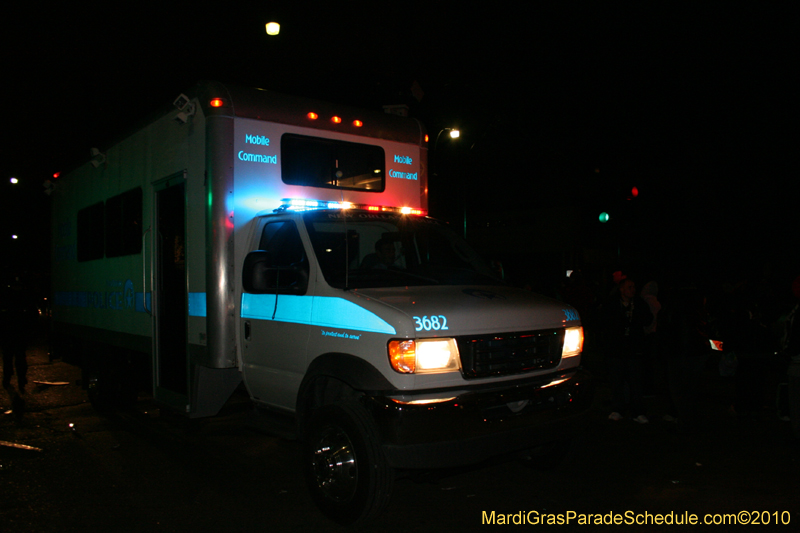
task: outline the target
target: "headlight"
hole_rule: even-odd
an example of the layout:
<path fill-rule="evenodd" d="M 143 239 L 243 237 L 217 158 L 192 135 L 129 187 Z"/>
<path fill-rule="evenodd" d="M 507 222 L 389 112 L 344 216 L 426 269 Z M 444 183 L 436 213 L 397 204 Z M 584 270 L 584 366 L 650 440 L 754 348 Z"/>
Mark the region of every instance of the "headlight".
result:
<path fill-rule="evenodd" d="M 572 328 L 566 328 L 565 333 L 564 342 L 562 350 L 562 358 L 574 356 L 581 354 L 584 337 L 582 327 L 576 327 Z"/>
<path fill-rule="evenodd" d="M 460 369 L 460 360 L 456 341 L 452 338 L 435 338 L 437 339 L 403 340 L 396 340 L 390 341 L 388 347 L 390 363 L 393 369 L 402 373 L 437 373 L 455 371 Z"/>

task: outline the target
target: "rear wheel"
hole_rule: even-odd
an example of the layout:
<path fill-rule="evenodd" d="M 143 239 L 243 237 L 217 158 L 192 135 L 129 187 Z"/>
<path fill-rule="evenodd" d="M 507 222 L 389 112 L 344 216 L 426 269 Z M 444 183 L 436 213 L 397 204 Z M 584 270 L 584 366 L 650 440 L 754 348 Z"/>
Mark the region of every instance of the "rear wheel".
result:
<path fill-rule="evenodd" d="M 381 449 L 377 428 L 371 416 L 363 406 L 353 400 L 324 406 L 316 410 L 311 417 L 303 448 L 303 458 L 306 480 L 313 499 L 324 514 L 336 522 L 346 525 L 366 522 L 377 516 L 389 501 L 394 477 Z"/>

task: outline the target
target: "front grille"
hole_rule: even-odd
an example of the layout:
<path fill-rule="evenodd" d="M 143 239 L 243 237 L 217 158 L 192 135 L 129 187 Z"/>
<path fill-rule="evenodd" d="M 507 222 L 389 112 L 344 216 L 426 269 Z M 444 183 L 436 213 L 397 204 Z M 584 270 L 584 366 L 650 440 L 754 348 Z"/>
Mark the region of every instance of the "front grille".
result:
<path fill-rule="evenodd" d="M 456 337 L 461 360 L 462 370 L 465 379 L 470 379 L 515 374 L 538 370 L 555 368 L 560 362 L 564 337 L 564 329 L 548 330 Z"/>

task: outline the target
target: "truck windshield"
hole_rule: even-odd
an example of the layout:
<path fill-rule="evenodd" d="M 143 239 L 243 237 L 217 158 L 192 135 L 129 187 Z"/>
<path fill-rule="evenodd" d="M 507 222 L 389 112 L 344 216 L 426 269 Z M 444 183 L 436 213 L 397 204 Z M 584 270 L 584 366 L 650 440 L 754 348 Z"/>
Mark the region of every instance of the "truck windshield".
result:
<path fill-rule="evenodd" d="M 353 211 L 316 211 L 305 214 L 305 224 L 325 280 L 333 287 L 349 289 L 429 285 L 497 284 L 501 282 L 467 243 L 443 224 L 434 220 L 421 217 Z"/>

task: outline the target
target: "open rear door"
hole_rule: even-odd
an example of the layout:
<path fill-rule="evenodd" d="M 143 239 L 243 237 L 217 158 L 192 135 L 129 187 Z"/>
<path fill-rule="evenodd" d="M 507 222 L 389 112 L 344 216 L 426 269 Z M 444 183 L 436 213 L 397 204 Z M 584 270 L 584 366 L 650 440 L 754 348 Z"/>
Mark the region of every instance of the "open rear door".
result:
<path fill-rule="evenodd" d="M 155 183 L 153 188 L 154 200 L 153 265 L 154 279 L 153 294 L 154 360 L 154 393 L 156 400 L 183 411 L 189 410 L 189 378 L 187 354 L 187 304 L 188 300 L 185 239 L 186 205 L 185 174 L 181 173 Z"/>

